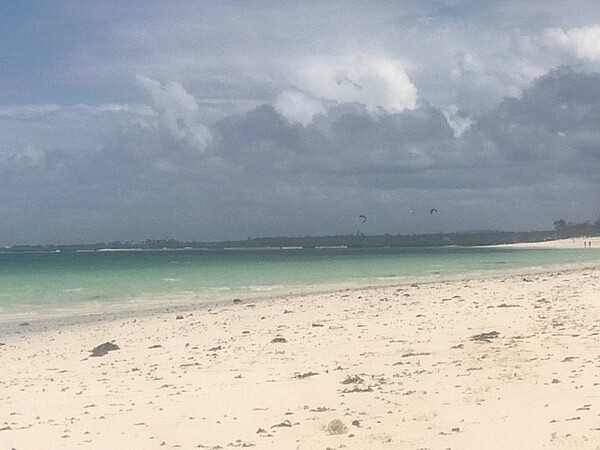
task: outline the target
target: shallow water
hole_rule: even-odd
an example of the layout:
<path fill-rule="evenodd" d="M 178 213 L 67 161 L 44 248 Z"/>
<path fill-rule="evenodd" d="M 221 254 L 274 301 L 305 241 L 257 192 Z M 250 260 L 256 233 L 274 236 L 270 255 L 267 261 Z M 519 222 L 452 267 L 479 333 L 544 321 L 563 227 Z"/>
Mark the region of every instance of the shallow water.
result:
<path fill-rule="evenodd" d="M 394 283 L 426 278 L 443 279 L 456 274 L 568 264 L 600 262 L 600 249 L 573 249 L 453 248 L 379 248 L 375 249 L 321 249 L 214 251 L 174 251 L 67 253 L 0 253 L 0 315 L 57 314 L 88 308 L 100 311 L 124 305 L 140 307 L 182 299 L 197 302 L 206 302 L 235 297 L 254 297 L 289 292 L 299 292 L 342 284 L 352 286 Z"/>

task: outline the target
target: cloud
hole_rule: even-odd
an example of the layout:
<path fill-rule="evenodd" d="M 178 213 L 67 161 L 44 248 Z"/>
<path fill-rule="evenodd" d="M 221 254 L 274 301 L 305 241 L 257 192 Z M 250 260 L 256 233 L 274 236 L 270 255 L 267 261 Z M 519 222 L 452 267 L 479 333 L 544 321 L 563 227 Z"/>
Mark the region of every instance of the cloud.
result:
<path fill-rule="evenodd" d="M 324 113 L 326 109 L 322 101 L 311 97 L 297 90 L 286 90 L 277 96 L 274 102 L 274 107 L 276 111 L 293 123 L 298 123 L 306 126 L 313 121 L 315 115 Z"/>
<path fill-rule="evenodd" d="M 392 113 L 415 108 L 417 104 L 417 90 L 400 63 L 391 59 L 362 56 L 342 58 L 336 63 L 310 60 L 290 75 L 290 80 L 297 88 L 287 89 L 277 96 L 273 104 L 276 111 L 293 123 L 298 123 L 305 126 L 313 122 L 316 115 L 325 113 L 327 109 L 336 104 L 353 103 L 364 105 L 372 113 Z"/>
<path fill-rule="evenodd" d="M 585 60 L 596 62 L 600 61 L 600 25 L 592 25 L 594 26 L 566 28 L 568 29 L 558 28 L 551 28 L 546 30 L 543 34 L 542 40 L 545 45 L 552 48 Z"/>
<path fill-rule="evenodd" d="M 208 145 L 211 137 L 208 128 L 202 123 L 198 104 L 194 96 L 188 93 L 180 83 L 173 81 L 163 84 L 153 79 L 137 75 L 137 81 L 150 96 L 153 107 L 159 118 L 159 126 L 166 130 L 175 141 L 202 153 Z"/>
<path fill-rule="evenodd" d="M 0 76 L 0 203 L 5 221 L 0 222 L 0 233 L 6 241 L 90 240 L 169 236 L 193 239 L 243 238 L 252 235 L 352 232 L 357 209 L 369 216 L 369 232 L 413 232 L 479 228 L 544 227 L 562 214 L 573 221 L 594 217 L 599 192 L 600 92 L 597 38 L 600 6 L 592 2 L 475 2 L 410 1 L 401 3 L 319 2 L 278 8 L 261 0 L 249 7 L 213 2 L 200 9 L 195 2 L 178 2 L 178 9 L 161 2 L 130 2 L 116 13 L 109 1 L 68 8 L 59 0 L 43 26 L 57 38 L 48 50 L 34 42 L 20 54 L 9 41 Z M 405 211 L 431 205 L 443 209 L 443 223 Z M 13 32 L 19 36 L 31 29 L 14 22 Z M 71 26 L 85 24 L 85 33 L 74 32 Z"/>
<path fill-rule="evenodd" d="M 89 240 L 164 237 L 164 230 L 178 238 L 236 238 L 256 235 L 352 232 L 357 209 L 371 216 L 369 232 L 407 232 L 440 231 L 442 226 L 425 215 L 406 213 L 430 205 L 444 209 L 443 229 L 502 228 L 549 225 L 566 207 L 573 221 L 593 213 L 600 183 L 600 133 L 596 130 L 600 119 L 600 75 L 563 68 L 540 77 L 517 98 L 508 98 L 483 115 L 469 116 L 457 108 L 443 110 L 422 100 L 412 109 L 374 114 L 366 104 L 334 102 L 302 124 L 283 115 L 286 111 L 268 103 L 221 119 L 205 126 L 211 137 L 199 150 L 196 142 L 178 128 L 202 124 L 196 97 L 167 83 L 148 82 L 148 105 L 107 104 L 94 107 L 83 105 L 13 109 L 0 115 L 0 170 L 4 188 L 0 194 L 0 202 L 9 220 L 0 225 L 0 230 L 11 240 Z"/>
<path fill-rule="evenodd" d="M 68 41 L 73 43 L 66 53 L 51 58 L 61 63 L 42 74 L 47 83 L 48 76 L 61 79 L 70 89 L 83 89 L 88 97 L 102 97 L 89 103 L 113 102 L 120 95 L 122 102 L 133 101 L 131 79 L 140 74 L 155 80 L 178 80 L 200 103 L 206 98 L 230 102 L 236 110 L 248 110 L 241 103 L 259 104 L 271 101 L 282 92 L 296 89 L 312 97 L 344 102 L 360 102 L 373 110 L 379 107 L 398 110 L 411 106 L 417 96 L 443 109 L 453 104 L 469 113 L 489 110 L 505 97 L 518 95 L 532 80 L 558 65 L 572 63 L 571 54 L 543 44 L 544 29 L 571 30 L 581 26 L 582 21 L 594 23 L 600 15 L 600 7 L 586 0 L 575 0 L 568 5 L 556 1 L 523 3 L 515 0 L 474 3 L 427 1 L 384 2 L 376 5 L 355 1 L 309 2 L 311 7 L 296 5 L 279 8 L 261 0 L 250 7 L 214 3 L 199 9 L 196 3 L 182 0 L 175 9 L 159 2 L 132 1 L 117 14 L 110 2 L 66 9 L 60 0 L 55 7 L 60 18 L 68 14 L 72 21 L 82 20 L 92 32 Z M 355 77 L 377 78 L 375 86 L 385 85 L 390 98 L 383 95 L 359 96 Z M 60 89 L 52 89 L 56 97 L 60 99 Z M 238 26 L 242 15 L 244 27 Z"/>
<path fill-rule="evenodd" d="M 399 61 L 389 58 L 365 56 L 354 56 L 331 61 L 308 61 L 291 76 L 293 82 L 300 89 L 309 93 L 314 97 L 343 103 L 356 102 L 364 105 L 371 111 L 384 110 L 388 112 L 398 112 L 408 109 L 415 109 L 417 101 L 417 90 Z"/>
<path fill-rule="evenodd" d="M 443 110 L 444 117 L 445 117 L 448 124 L 453 130 L 454 136 L 458 138 L 462 136 L 463 133 L 469 129 L 474 122 L 471 118 L 462 111 L 460 111 L 456 105 L 450 105 L 447 109 Z"/>

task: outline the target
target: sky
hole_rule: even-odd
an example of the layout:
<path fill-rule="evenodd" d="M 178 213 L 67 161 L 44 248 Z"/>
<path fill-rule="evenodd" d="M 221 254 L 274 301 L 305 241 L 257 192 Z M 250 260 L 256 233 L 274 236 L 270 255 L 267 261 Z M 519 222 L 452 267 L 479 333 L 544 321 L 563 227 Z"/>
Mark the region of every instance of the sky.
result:
<path fill-rule="evenodd" d="M 0 3 L 0 246 L 21 243 L 72 243 L 147 239 L 216 240 L 266 236 L 332 235 L 356 232 L 401 234 L 491 229 L 502 230 L 550 229 L 554 220 L 593 221 L 600 215 L 600 1 L 519 0 L 291 1 L 138 1 L 27 0 Z M 364 225 L 358 215 L 369 217 Z"/>

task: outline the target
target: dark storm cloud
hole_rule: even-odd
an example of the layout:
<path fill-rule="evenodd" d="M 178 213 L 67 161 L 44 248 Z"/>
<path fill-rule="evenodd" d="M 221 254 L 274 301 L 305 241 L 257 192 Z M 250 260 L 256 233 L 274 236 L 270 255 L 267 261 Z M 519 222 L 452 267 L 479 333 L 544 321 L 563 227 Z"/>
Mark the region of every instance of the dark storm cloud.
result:
<path fill-rule="evenodd" d="M 477 124 L 476 131 L 489 139 L 494 148 L 499 162 L 505 161 L 509 164 L 516 164 L 531 169 L 531 178 L 540 178 L 551 179 L 558 176 L 572 176 L 574 180 L 591 181 L 598 181 L 600 135 L 595 126 L 600 118 L 600 75 L 579 73 L 565 67 L 551 72 L 537 80 L 530 88 L 525 91 L 520 99 L 507 99 L 495 110 L 481 119 Z"/>
<path fill-rule="evenodd" d="M 467 132 L 456 139 L 441 110 L 426 104 L 398 113 L 370 114 L 362 105 L 342 104 L 330 109 L 327 114 L 318 116 L 308 127 L 291 124 L 267 105 L 242 115 L 218 122 L 216 128 L 221 136 L 216 152 L 227 156 L 230 161 L 252 173 L 312 174 L 316 177 L 326 177 L 334 184 L 352 183 L 352 179 L 369 186 L 420 188 L 449 188 L 527 185 L 552 180 L 575 171 L 578 177 L 595 178 L 595 171 L 587 169 L 597 163 L 600 134 L 594 130 L 600 110 L 600 75 L 585 74 L 562 68 L 538 79 L 518 98 L 506 99 L 496 108 L 476 121 Z"/>

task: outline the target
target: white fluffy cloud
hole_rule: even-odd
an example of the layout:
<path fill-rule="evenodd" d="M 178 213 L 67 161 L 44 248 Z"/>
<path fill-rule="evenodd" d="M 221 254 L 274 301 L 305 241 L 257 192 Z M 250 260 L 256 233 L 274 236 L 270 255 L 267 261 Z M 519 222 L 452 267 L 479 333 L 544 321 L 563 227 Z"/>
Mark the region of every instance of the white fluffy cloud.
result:
<path fill-rule="evenodd" d="M 543 42 L 548 46 L 579 58 L 595 62 L 600 61 L 600 24 L 586 27 L 577 27 L 565 29 L 561 28 L 553 28 L 545 30 L 543 37 Z"/>
<path fill-rule="evenodd" d="M 460 137 L 464 133 L 473 125 L 474 121 L 468 116 L 464 112 L 460 111 L 456 105 L 451 105 L 442 112 L 448 124 L 452 129 L 456 138 Z"/>
<path fill-rule="evenodd" d="M 180 83 L 172 81 L 163 84 L 150 78 L 138 76 L 137 81 L 151 97 L 152 105 L 160 119 L 160 126 L 167 130 L 176 141 L 189 145 L 202 153 L 209 144 L 211 137 L 209 130 L 201 121 L 199 105 L 196 100 Z"/>
<path fill-rule="evenodd" d="M 382 109 L 388 112 L 400 112 L 406 109 L 415 109 L 417 100 L 417 89 L 408 76 L 402 64 L 398 61 L 390 58 L 363 56 L 355 56 L 332 61 L 314 61 L 307 64 L 292 75 L 292 80 L 297 87 L 315 97 L 342 103 L 353 102 L 364 104 L 371 112 Z"/>
<path fill-rule="evenodd" d="M 286 90 L 276 97 L 273 108 L 292 123 L 298 123 L 305 126 L 311 123 L 315 115 L 325 113 L 326 109 L 323 102 L 297 90 Z"/>

